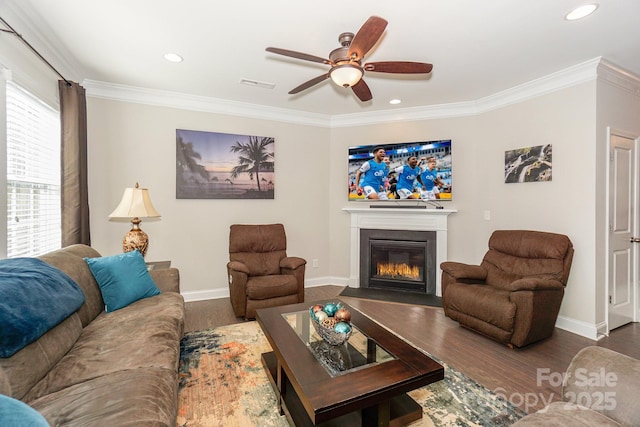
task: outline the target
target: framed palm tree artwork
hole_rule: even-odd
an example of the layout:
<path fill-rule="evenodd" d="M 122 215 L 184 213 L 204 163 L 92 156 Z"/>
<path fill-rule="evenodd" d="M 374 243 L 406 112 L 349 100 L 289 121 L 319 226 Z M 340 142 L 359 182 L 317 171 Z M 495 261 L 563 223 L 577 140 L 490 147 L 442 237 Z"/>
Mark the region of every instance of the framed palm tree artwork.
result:
<path fill-rule="evenodd" d="M 176 199 L 274 199 L 274 148 L 275 142 L 273 137 L 254 136 L 176 129 Z"/>

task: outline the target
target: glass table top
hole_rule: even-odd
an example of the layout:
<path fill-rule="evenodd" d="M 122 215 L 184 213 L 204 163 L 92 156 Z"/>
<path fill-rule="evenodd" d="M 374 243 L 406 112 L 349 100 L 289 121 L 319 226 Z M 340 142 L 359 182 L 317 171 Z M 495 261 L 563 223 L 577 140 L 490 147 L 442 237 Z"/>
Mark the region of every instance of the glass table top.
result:
<path fill-rule="evenodd" d="M 341 375 L 396 359 L 395 357 L 359 330 L 356 325 L 351 324 L 352 333 L 348 341 L 341 345 L 333 346 L 322 339 L 317 333 L 312 325 L 309 310 L 281 314 L 287 323 L 295 332 L 318 361 L 332 377 Z"/>

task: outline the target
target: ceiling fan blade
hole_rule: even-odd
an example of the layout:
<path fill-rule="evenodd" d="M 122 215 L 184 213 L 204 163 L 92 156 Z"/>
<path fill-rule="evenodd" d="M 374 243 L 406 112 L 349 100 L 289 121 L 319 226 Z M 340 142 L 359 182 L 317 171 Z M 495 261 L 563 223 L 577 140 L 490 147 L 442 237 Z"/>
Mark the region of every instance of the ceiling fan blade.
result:
<path fill-rule="evenodd" d="M 385 19 L 375 16 L 371 16 L 362 26 L 351 42 L 348 53 L 349 58 L 355 57 L 356 60 L 361 60 L 377 42 L 382 35 L 388 23 Z"/>
<path fill-rule="evenodd" d="M 368 101 L 372 99 L 372 94 L 368 86 L 361 78 L 359 82 L 352 86 L 352 90 L 361 101 L 364 102 Z"/>
<path fill-rule="evenodd" d="M 295 94 L 307 89 L 329 78 L 329 73 L 327 73 L 320 76 L 314 78 L 300 85 L 288 92 L 288 94 Z"/>
<path fill-rule="evenodd" d="M 321 63 L 329 65 L 333 65 L 331 60 L 312 55 L 294 51 L 290 50 L 271 47 L 267 47 L 266 51 L 273 53 L 304 60 Z"/>
<path fill-rule="evenodd" d="M 363 67 L 365 71 L 376 72 L 406 74 L 423 74 L 430 73 L 433 68 L 432 64 L 427 63 L 404 61 L 388 61 L 386 62 L 376 62 L 366 63 Z"/>

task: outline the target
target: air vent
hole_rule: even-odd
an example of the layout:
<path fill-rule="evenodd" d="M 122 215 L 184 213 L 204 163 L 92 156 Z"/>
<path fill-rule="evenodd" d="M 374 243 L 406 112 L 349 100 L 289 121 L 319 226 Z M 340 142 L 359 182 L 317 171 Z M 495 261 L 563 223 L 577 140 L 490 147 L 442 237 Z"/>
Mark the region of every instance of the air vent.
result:
<path fill-rule="evenodd" d="M 275 83 L 262 82 L 254 80 L 246 79 L 242 79 L 241 78 L 240 83 L 245 85 L 264 88 L 268 89 L 272 89 L 275 87 Z"/>

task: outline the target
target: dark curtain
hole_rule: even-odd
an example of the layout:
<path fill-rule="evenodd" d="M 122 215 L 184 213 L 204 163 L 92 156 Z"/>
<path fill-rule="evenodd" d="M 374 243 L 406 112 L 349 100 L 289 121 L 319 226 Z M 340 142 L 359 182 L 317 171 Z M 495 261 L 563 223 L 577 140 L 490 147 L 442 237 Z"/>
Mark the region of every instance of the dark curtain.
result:
<path fill-rule="evenodd" d="M 62 229 L 62 247 L 79 243 L 90 245 L 90 236 L 87 173 L 87 125 L 85 89 L 77 83 L 59 80 L 59 89 L 61 125 L 61 207 Z"/>

